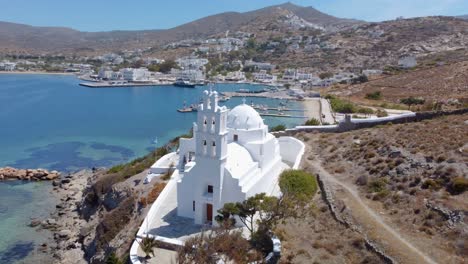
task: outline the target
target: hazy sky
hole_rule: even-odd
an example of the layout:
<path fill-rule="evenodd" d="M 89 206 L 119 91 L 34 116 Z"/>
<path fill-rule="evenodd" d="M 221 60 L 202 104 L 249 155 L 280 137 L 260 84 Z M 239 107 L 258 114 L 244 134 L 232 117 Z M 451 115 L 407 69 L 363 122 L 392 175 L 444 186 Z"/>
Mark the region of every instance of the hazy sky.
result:
<path fill-rule="evenodd" d="M 28 24 L 39 26 L 64 26 L 86 31 L 103 31 L 119 29 L 125 30 L 140 29 L 161 29 L 173 27 L 205 16 L 228 11 L 234 11 L 243 12 L 286 2 L 285 0 L 169 0 L 165 1 L 159 0 L 116 0 L 0 0 L 0 21 L 5 21 Z M 393 19 L 398 16 L 409 17 L 433 15 L 457 15 L 468 14 L 468 0 L 296 0 L 291 2 L 304 6 L 312 6 L 321 11 L 338 17 L 355 18 L 370 21 L 379 21 Z"/>

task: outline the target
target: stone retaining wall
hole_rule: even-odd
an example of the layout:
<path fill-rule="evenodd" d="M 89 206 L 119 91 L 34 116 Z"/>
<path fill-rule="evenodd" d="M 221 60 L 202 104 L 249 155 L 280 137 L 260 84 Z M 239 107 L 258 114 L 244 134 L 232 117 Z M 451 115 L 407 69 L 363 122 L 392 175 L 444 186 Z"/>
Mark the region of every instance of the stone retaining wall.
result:
<path fill-rule="evenodd" d="M 397 263 L 393 258 L 387 255 L 384 251 L 380 249 L 378 245 L 371 240 L 367 238 L 367 236 L 361 232 L 357 226 L 348 219 L 341 217 L 337 210 L 331 189 L 327 187 L 321 178 L 317 173 L 317 180 L 321 193 L 322 198 L 329 208 L 333 217 L 336 221 L 344 226 L 362 234 L 364 236 L 365 244 L 366 248 L 371 251 L 378 255 L 384 263 L 391 264 Z"/>
<path fill-rule="evenodd" d="M 353 119 L 348 114 L 344 120 L 337 125 L 317 126 L 297 126 L 294 128 L 279 132 L 272 133 L 276 136 L 291 136 L 299 132 L 316 132 L 314 131 L 325 133 L 337 133 L 360 129 L 373 127 L 390 123 L 395 124 L 399 124 L 412 122 L 416 122 L 437 117 L 449 115 L 458 115 L 468 113 L 468 108 L 449 111 L 439 111 L 421 112 L 404 114 L 397 116 L 384 117 L 369 119 Z"/>

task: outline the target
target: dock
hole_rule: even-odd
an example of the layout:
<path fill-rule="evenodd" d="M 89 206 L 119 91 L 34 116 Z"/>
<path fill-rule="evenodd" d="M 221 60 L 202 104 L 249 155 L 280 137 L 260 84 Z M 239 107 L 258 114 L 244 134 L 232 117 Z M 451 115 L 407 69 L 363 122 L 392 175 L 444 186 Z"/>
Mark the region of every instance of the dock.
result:
<path fill-rule="evenodd" d="M 260 116 L 265 116 L 276 117 L 293 118 L 308 118 L 305 116 L 298 116 L 294 115 L 278 114 L 262 113 L 260 113 Z"/>
<path fill-rule="evenodd" d="M 291 111 L 300 112 L 304 112 L 304 110 L 302 109 L 293 109 L 277 107 L 276 108 L 272 107 L 264 107 L 254 106 L 253 108 L 257 110 L 266 110 L 283 111 Z"/>
<path fill-rule="evenodd" d="M 294 100 L 298 100 L 298 98 L 291 96 L 288 95 L 284 93 L 272 92 L 253 93 L 235 92 L 223 92 L 223 94 L 229 97 L 249 97 L 268 98 L 275 99 Z"/>
<path fill-rule="evenodd" d="M 124 83 L 112 84 L 104 82 L 86 82 L 78 84 L 81 86 L 92 88 L 108 88 L 127 87 L 146 87 L 163 86 L 172 85 L 172 83 Z"/>

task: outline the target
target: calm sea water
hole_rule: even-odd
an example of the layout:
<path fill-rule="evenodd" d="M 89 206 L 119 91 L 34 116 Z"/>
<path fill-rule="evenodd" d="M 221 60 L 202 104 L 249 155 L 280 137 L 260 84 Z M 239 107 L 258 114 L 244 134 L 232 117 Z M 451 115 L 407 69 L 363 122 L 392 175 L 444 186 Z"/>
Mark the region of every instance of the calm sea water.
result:
<path fill-rule="evenodd" d="M 203 90 L 208 87 L 186 88 L 177 88 L 172 86 L 94 89 L 78 86 L 79 80 L 72 76 L 34 75 L 0 75 L 0 166 L 8 165 L 21 168 L 44 168 L 70 171 L 97 166 L 109 166 L 124 162 L 147 153 L 156 146 L 153 141 L 157 139 L 158 145 L 162 145 L 170 139 L 188 131 L 196 117 L 196 113 L 178 113 L 176 109 L 182 107 L 184 101 L 188 104 L 198 102 Z M 244 84 L 219 84 L 214 87 L 219 91 L 234 91 L 242 88 L 252 90 L 265 88 L 261 86 Z M 279 124 L 290 126 L 305 122 L 301 119 L 271 118 L 266 117 L 265 122 L 272 126 Z M 256 103 L 277 106 L 280 101 L 273 99 L 248 99 Z M 233 98 L 225 104 L 231 108 L 241 103 L 242 98 Z M 290 108 L 302 108 L 297 102 L 288 102 Z"/>
<path fill-rule="evenodd" d="M 171 86 L 95 89 L 78 86 L 79 80 L 72 76 L 40 75 L 2 75 L 0 77 L 0 166 L 12 166 L 20 168 L 44 168 L 65 171 L 73 171 L 83 168 L 110 166 L 127 161 L 145 154 L 176 136 L 188 132 L 196 118 L 196 113 L 179 113 L 175 110 L 184 104 L 197 103 L 203 91 L 208 87 L 186 88 L 178 88 Z M 43 237 L 32 229 L 26 227 L 32 217 L 46 215 L 55 207 L 48 194 L 50 186 L 46 183 L 0 183 L 0 263 L 5 263 L 6 259 L 19 260 L 29 253 Z M 234 91 L 240 89 L 258 90 L 265 87 L 245 84 L 217 84 L 214 89 L 220 91 Z M 290 127 L 305 122 L 301 119 L 294 119 L 266 117 L 265 122 L 271 126 L 282 124 Z M 272 106 L 278 106 L 279 100 L 253 98 L 250 102 Z M 241 103 L 242 98 L 233 98 L 225 104 L 231 108 Z M 303 108 L 298 102 L 287 102 L 289 108 Z"/>

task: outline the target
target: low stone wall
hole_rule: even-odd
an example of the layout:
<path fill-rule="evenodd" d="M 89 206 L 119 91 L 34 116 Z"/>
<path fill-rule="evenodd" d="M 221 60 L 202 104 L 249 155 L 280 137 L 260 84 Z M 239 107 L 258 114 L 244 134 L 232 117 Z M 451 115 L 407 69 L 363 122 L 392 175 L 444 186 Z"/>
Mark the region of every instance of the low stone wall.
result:
<path fill-rule="evenodd" d="M 333 217 L 336 221 L 344 226 L 362 234 L 362 233 L 356 225 L 349 220 L 345 218 L 341 217 L 337 210 L 331 189 L 327 187 L 321 178 L 317 173 L 317 180 L 321 193 L 322 198 L 329 208 Z M 389 256 L 375 243 L 369 239 L 367 237 L 365 234 L 363 234 L 365 242 L 366 248 L 371 251 L 378 255 L 384 263 L 391 264 L 397 263 L 393 258 Z"/>
<path fill-rule="evenodd" d="M 360 129 L 373 127 L 390 123 L 395 124 L 399 124 L 412 122 L 416 122 L 437 117 L 449 115 L 458 115 L 468 113 L 468 108 L 449 111 L 438 111 L 422 112 L 402 114 L 403 115 L 385 117 L 368 119 L 353 119 L 348 114 L 345 119 L 337 125 L 319 126 L 297 126 L 294 128 L 279 132 L 273 133 L 277 136 L 290 136 L 300 132 L 316 132 L 314 131 L 325 133 L 337 133 Z"/>
<path fill-rule="evenodd" d="M 278 140 L 280 147 L 280 154 L 283 160 L 292 165 L 292 169 L 298 169 L 304 153 L 305 147 L 304 143 L 301 141 L 293 137 L 279 137 Z"/>
<path fill-rule="evenodd" d="M 172 175 L 171 178 L 165 187 L 151 207 L 139 229 L 137 233 L 137 237 L 133 243 L 130 250 L 130 259 L 133 264 L 141 264 L 138 255 L 139 242 L 141 242 L 141 239 L 147 235 L 149 223 L 153 221 L 157 213 L 160 209 L 167 197 L 174 189 L 177 185 L 177 181 L 179 177 L 178 170 L 175 170 Z M 166 247 L 177 247 L 183 245 L 183 242 L 173 239 L 163 237 L 155 236 L 156 240 L 160 243 Z M 149 235 L 150 237 L 154 237 L 154 236 Z"/>

